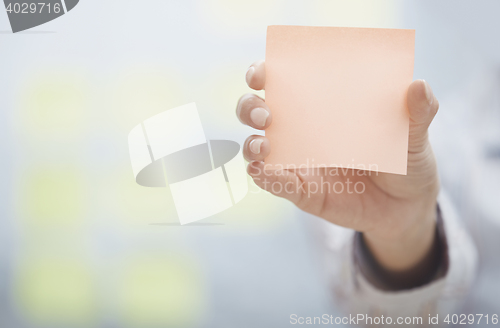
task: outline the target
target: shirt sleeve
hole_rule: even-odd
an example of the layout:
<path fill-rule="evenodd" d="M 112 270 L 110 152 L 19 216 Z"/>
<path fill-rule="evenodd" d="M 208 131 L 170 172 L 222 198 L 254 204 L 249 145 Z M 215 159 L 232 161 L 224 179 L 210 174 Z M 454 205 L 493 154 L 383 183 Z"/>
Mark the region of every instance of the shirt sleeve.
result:
<path fill-rule="evenodd" d="M 447 315 L 459 314 L 460 307 L 467 296 L 475 277 L 477 266 L 477 251 L 468 233 L 461 223 L 451 204 L 443 193 L 439 196 L 438 223 L 439 238 L 444 250 L 441 269 L 436 274 L 428 283 L 416 288 L 395 291 L 384 289 L 371 283 L 374 277 L 367 277 L 370 271 L 360 269 L 368 263 L 359 263 L 364 258 L 357 255 L 357 239 L 354 231 L 336 226 L 327 222 L 316 221 L 324 238 L 320 238 L 323 251 L 322 258 L 323 265 L 336 308 L 341 310 L 349 319 L 349 323 L 354 323 L 359 326 L 368 326 L 375 325 L 379 327 L 401 324 L 407 327 L 424 327 L 429 326 L 436 327 L 446 325 L 444 321 Z M 436 315 L 439 324 L 435 323 Z M 434 321 L 429 325 L 430 319 Z"/>

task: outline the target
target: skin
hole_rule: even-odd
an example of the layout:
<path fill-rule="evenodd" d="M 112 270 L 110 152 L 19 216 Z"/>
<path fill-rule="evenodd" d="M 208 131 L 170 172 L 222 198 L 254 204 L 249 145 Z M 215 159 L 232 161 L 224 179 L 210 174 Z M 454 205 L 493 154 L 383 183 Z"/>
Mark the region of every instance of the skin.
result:
<path fill-rule="evenodd" d="M 263 136 L 253 135 L 246 140 L 243 151 L 245 157 L 250 163 L 247 168 L 248 172 L 258 186 L 277 196 L 288 199 L 301 209 L 335 224 L 362 232 L 365 242 L 374 258 L 383 269 L 392 274 L 400 273 L 406 277 L 408 272 L 425 272 L 429 268 L 421 267 L 433 262 L 427 260 L 433 255 L 436 224 L 436 208 L 439 183 L 435 158 L 428 139 L 428 127 L 439 109 L 439 104 L 428 83 L 423 80 L 416 80 L 408 87 L 407 100 L 410 117 L 408 160 L 407 176 L 390 174 L 350 171 L 345 174 L 336 168 L 323 168 L 313 174 L 306 169 L 278 171 L 265 171 L 263 161 L 271 152 L 269 140 Z M 272 113 L 264 99 L 252 94 L 246 94 L 240 98 L 236 110 L 238 118 L 242 123 L 263 131 L 272 124 Z M 364 194 L 352 193 L 315 192 L 308 195 L 308 182 L 321 183 L 321 179 L 331 183 L 352 181 L 351 187 L 357 182 L 363 182 L 366 188 Z M 247 72 L 246 79 L 250 89 L 261 90 L 265 88 L 265 64 L 263 60 L 253 64 Z M 269 114 L 263 127 L 253 121 L 251 111 L 256 108 L 264 108 Z M 280 183 L 287 188 L 278 194 L 271 187 L 273 183 Z M 256 139 L 261 139 L 260 148 L 257 142 L 253 142 L 253 153 L 249 145 Z M 304 183 L 304 188 L 294 188 Z M 338 174 L 331 174 L 333 169 Z"/>

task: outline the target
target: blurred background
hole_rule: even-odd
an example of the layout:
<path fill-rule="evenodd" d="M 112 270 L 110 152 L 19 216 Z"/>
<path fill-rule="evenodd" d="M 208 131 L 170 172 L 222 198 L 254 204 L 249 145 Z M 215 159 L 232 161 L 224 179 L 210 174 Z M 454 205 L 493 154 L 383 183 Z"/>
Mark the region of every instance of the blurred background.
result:
<path fill-rule="evenodd" d="M 276 24 L 400 28 L 416 29 L 415 77 L 429 81 L 441 103 L 441 112 L 432 131 L 443 180 L 457 199 L 467 195 L 481 210 L 461 202 L 460 210 L 475 217 L 488 218 L 485 228 L 500 226 L 498 199 L 500 180 L 500 149 L 498 100 L 500 45 L 498 41 L 500 1 L 481 1 L 259 0 L 247 1 L 221 0 L 105 0 L 81 0 L 75 9 L 58 19 L 22 33 L 12 34 L 6 12 L 0 9 L 0 169 L 0 327 L 240 327 L 288 327 L 290 313 L 306 316 L 334 313 L 307 221 L 311 221 L 287 202 L 259 191 L 252 183 L 248 196 L 235 207 L 203 221 L 204 225 L 178 227 L 176 213 L 168 189 L 145 188 L 135 184 L 128 153 L 127 136 L 132 127 L 159 112 L 195 101 L 208 139 L 230 139 L 241 143 L 254 131 L 241 125 L 234 114 L 238 98 L 250 90 L 243 79 L 249 64 L 265 57 L 266 26 Z M 489 310 L 488 299 L 500 291 L 500 283 L 484 289 L 484 309 Z M 472 175 L 468 169 L 476 166 L 487 168 Z M 488 140 L 485 152 L 476 145 Z M 483 134 L 470 132 L 479 127 Z"/>

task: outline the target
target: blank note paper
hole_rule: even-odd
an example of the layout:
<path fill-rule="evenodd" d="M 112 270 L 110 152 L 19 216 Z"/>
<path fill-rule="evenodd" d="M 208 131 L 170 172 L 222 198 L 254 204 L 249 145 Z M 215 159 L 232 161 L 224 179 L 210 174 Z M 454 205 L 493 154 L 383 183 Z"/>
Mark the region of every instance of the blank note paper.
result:
<path fill-rule="evenodd" d="M 329 27 L 269 26 L 267 32 L 266 61 L 266 102 L 273 113 L 273 121 L 266 134 L 270 141 L 272 150 L 266 162 L 268 168 L 315 167 L 321 166 L 353 168 L 406 175 L 408 143 L 409 117 L 406 101 L 406 94 L 413 77 L 415 30 Z"/>

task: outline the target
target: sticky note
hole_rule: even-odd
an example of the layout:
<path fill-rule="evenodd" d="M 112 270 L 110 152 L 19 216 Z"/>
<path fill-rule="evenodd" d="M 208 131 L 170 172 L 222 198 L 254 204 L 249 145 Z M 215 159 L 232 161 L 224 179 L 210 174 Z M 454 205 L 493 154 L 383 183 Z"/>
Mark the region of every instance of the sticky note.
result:
<path fill-rule="evenodd" d="M 406 175 L 408 146 L 409 116 L 406 100 L 407 91 L 413 77 L 415 30 L 360 28 L 288 26 L 269 26 L 267 32 L 266 57 L 266 80 L 265 89 L 266 103 L 272 112 L 273 122 L 265 132 L 271 146 L 271 153 L 265 160 L 267 169 L 315 167 L 323 166 L 361 169 Z"/>

